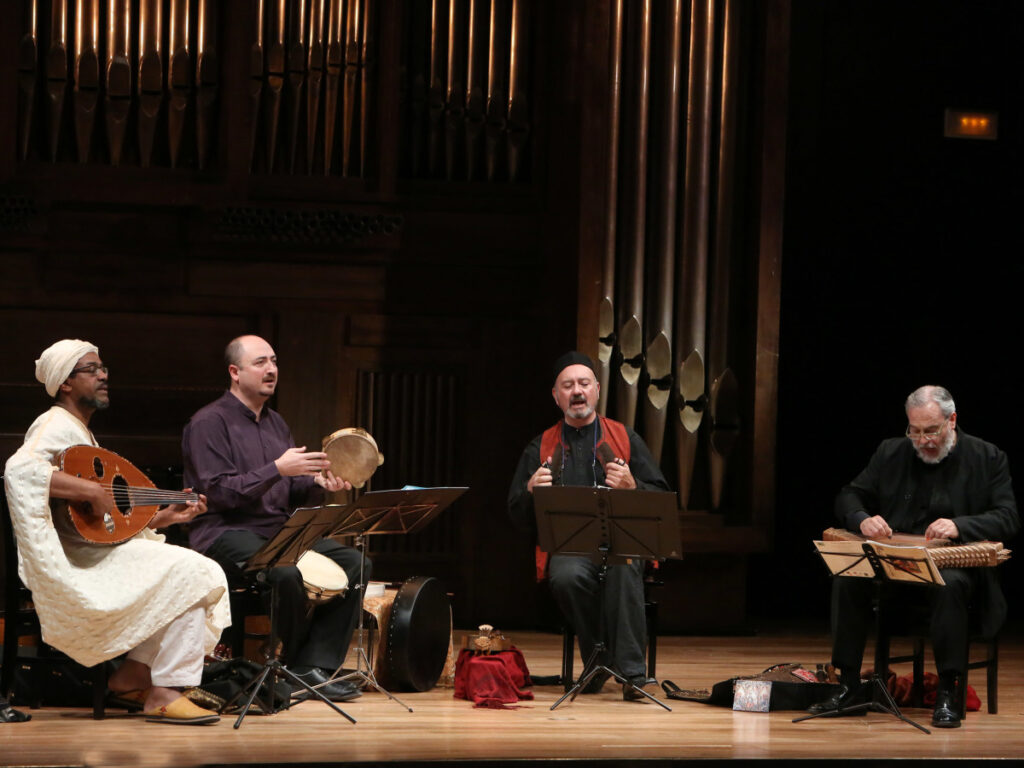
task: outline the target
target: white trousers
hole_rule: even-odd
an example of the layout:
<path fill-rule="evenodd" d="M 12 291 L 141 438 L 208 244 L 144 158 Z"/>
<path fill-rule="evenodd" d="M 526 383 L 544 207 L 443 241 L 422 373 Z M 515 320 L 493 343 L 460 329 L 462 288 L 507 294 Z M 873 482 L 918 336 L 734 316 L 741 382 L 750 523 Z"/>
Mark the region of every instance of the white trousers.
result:
<path fill-rule="evenodd" d="M 205 609 L 197 604 L 184 612 L 159 631 L 128 653 L 127 657 L 149 667 L 152 685 L 159 687 L 184 687 L 198 685 L 201 681 L 205 651 Z"/>

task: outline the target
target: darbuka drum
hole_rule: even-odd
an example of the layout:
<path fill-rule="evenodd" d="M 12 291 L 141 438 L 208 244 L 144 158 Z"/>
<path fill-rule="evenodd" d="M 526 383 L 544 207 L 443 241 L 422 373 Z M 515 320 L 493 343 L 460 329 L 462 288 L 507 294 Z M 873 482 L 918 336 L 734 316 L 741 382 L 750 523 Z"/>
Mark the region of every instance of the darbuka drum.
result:
<path fill-rule="evenodd" d="M 361 428 L 352 427 L 338 430 L 322 440 L 322 450 L 326 453 L 331 464 L 331 472 L 336 476 L 348 481 L 356 488 L 362 488 L 375 471 L 383 463 L 384 458 L 372 436 Z"/>
<path fill-rule="evenodd" d="M 308 550 L 296 561 L 296 566 L 301 574 L 308 599 L 313 603 L 318 604 L 327 602 L 337 596 L 346 594 L 348 587 L 348 577 L 344 570 L 335 562 L 329 558 L 313 550 Z"/>
<path fill-rule="evenodd" d="M 412 577 L 400 587 L 393 603 L 387 630 L 387 647 L 389 678 L 402 690 L 428 691 L 436 685 L 444 669 L 451 638 L 451 611 L 447 594 L 438 579 L 431 577 Z"/>

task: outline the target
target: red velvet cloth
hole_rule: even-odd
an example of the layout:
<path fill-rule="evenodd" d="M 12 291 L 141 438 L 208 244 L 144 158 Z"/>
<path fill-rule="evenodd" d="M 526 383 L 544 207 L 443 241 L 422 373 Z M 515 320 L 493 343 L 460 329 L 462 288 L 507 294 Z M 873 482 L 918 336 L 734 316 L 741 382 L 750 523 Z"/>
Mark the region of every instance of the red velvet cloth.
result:
<path fill-rule="evenodd" d="M 886 683 L 890 694 L 899 706 L 910 706 L 912 702 L 913 674 L 907 674 L 899 677 L 889 668 L 886 675 Z M 938 681 L 938 676 L 934 673 L 926 672 L 922 681 L 923 693 L 923 705 L 927 707 L 934 707 Z M 968 684 L 966 699 L 966 711 L 980 711 L 981 701 L 974 688 Z"/>
<path fill-rule="evenodd" d="M 493 653 L 477 653 L 467 648 L 460 651 L 456 664 L 454 697 L 473 701 L 476 707 L 505 708 L 522 700 L 533 700 L 533 693 L 528 690 L 530 675 L 522 654 L 514 645 L 510 650 Z"/>

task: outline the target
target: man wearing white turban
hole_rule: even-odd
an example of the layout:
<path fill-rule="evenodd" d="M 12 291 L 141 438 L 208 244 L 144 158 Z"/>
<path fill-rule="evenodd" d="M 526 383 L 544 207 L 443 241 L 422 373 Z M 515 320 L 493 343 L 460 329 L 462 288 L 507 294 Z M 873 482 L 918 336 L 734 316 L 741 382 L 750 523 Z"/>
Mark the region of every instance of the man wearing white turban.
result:
<path fill-rule="evenodd" d="M 97 516 L 113 510 L 113 499 L 102 485 L 57 470 L 53 462 L 64 449 L 77 444 L 98 445 L 87 425 L 95 411 L 108 407 L 108 370 L 99 357 L 97 347 L 83 340 L 65 339 L 47 348 L 36 362 L 36 376 L 56 402 L 30 426 L 23 445 L 6 463 L 4 481 L 19 551 L 19 574 L 32 593 L 44 641 L 88 667 L 127 653 L 127 658 L 108 681 L 110 690 L 121 699 L 141 707 L 148 721 L 178 724 L 204 724 L 218 721 L 218 714 L 198 707 L 181 695 L 180 689 L 200 683 L 204 655 L 213 648 L 230 619 L 226 579 L 220 566 L 190 549 L 170 545 L 154 529 L 190 520 L 206 510 L 206 499 L 160 509 L 146 529 L 127 541 L 111 547 L 65 540 L 58 536 L 51 517 L 50 500 L 87 502 Z"/>

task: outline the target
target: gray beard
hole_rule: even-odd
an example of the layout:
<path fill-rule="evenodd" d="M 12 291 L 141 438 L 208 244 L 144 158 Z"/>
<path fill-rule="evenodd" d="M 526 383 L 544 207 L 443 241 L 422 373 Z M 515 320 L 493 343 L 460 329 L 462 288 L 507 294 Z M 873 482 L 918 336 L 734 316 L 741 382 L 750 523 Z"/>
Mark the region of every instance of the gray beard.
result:
<path fill-rule="evenodd" d="M 110 401 L 109 400 L 101 400 L 97 398 L 82 398 L 80 401 L 81 404 L 97 410 L 104 410 L 109 407 Z"/>
<path fill-rule="evenodd" d="M 921 450 L 919 445 L 914 444 L 915 450 L 918 456 L 924 463 L 932 465 L 938 464 L 948 456 L 955 443 L 956 437 L 955 430 L 950 429 L 943 440 L 937 455 L 933 457 L 924 455 Z"/>

